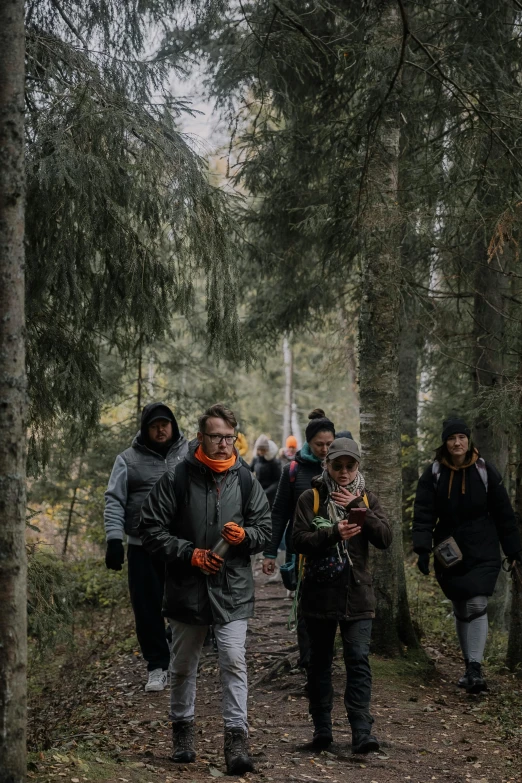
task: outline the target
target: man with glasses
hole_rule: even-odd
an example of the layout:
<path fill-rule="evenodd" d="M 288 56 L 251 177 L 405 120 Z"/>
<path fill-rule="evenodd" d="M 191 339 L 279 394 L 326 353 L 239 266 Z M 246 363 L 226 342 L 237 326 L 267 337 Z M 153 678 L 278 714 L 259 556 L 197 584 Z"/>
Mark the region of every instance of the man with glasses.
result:
<path fill-rule="evenodd" d="M 144 548 L 166 562 L 166 582 L 163 610 L 172 628 L 171 701 L 170 715 L 173 733 L 173 762 L 184 763 L 196 761 L 194 713 L 198 662 L 209 625 L 213 625 L 218 651 L 223 697 L 222 703 L 225 734 L 225 757 L 228 775 L 242 774 L 254 768 L 248 749 L 246 641 L 247 621 L 254 609 L 254 585 L 250 556 L 263 550 L 271 534 L 270 510 L 263 488 L 242 461 L 235 447 L 237 421 L 232 411 L 219 403 L 209 408 L 199 420 L 197 440 L 189 444 L 189 453 L 174 472 L 170 471 L 154 487 L 142 508 L 140 532 Z"/>

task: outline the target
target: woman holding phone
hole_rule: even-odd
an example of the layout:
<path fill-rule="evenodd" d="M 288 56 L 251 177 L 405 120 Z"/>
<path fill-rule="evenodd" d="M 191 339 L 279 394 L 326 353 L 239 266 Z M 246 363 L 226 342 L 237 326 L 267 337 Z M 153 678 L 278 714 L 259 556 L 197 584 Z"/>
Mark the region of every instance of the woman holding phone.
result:
<path fill-rule="evenodd" d="M 392 542 L 392 530 L 377 497 L 366 488 L 364 477 L 359 471 L 360 453 L 357 443 L 350 438 L 337 438 L 329 447 L 322 474 L 312 482 L 312 489 L 306 491 L 299 497 L 293 525 L 293 544 L 296 552 L 304 557 L 299 613 L 305 620 L 310 640 L 310 662 L 307 673 L 308 679 L 309 711 L 314 723 L 313 747 L 325 749 L 333 742 L 331 714 L 333 704 L 332 665 L 336 629 L 340 626 L 346 672 L 345 706 L 352 731 L 352 749 L 355 754 L 379 750 L 379 743 L 371 733 L 373 719 L 369 711 L 371 696 L 371 671 L 369 661 L 369 650 L 375 601 L 368 564 L 369 544 L 385 550 Z"/>

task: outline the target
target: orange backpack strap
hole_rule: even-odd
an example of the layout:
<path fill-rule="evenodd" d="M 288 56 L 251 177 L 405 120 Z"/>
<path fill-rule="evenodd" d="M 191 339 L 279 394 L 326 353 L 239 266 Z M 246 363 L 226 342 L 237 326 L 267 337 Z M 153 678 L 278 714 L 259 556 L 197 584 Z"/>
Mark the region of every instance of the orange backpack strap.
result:
<path fill-rule="evenodd" d="M 314 499 L 313 502 L 313 512 L 314 516 L 316 516 L 318 512 L 320 503 L 319 493 L 317 489 L 313 488 Z"/>

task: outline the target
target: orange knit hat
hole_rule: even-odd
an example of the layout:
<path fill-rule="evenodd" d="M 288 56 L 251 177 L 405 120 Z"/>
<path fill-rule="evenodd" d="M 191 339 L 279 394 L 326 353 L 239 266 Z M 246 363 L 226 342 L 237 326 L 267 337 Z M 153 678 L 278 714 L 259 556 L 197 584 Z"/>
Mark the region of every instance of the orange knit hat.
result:
<path fill-rule="evenodd" d="M 291 435 L 287 437 L 286 442 L 286 448 L 293 448 L 297 449 L 298 444 L 297 441 L 296 437 L 292 435 Z"/>

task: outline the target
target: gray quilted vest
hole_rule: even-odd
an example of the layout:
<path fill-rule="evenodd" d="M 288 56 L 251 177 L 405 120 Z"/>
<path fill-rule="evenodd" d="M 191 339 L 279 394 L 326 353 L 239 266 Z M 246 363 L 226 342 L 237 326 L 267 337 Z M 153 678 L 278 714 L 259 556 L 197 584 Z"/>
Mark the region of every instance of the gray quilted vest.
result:
<path fill-rule="evenodd" d="M 129 536 L 139 537 L 138 529 L 141 507 L 145 499 L 156 482 L 168 471 L 172 471 L 178 462 L 184 458 L 188 450 L 188 443 L 182 435 L 171 447 L 166 458 L 143 445 L 136 438 L 131 446 L 120 455 L 127 465 L 127 501 L 125 509 L 125 531 Z"/>

